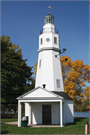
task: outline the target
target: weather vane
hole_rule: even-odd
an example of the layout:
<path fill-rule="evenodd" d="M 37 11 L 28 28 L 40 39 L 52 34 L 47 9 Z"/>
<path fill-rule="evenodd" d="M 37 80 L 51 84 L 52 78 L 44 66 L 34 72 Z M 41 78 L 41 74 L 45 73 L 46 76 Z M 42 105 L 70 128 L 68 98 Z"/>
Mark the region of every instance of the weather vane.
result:
<path fill-rule="evenodd" d="M 50 14 L 50 9 L 54 9 L 50 6 L 48 6 L 48 14 Z"/>

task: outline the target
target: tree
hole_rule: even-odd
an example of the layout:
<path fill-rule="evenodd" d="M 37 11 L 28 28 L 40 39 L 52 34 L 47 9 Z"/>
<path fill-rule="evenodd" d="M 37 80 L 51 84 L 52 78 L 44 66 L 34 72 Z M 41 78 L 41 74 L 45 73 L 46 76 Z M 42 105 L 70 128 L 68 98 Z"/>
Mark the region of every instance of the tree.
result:
<path fill-rule="evenodd" d="M 25 93 L 35 88 L 35 78 L 33 76 L 32 79 L 30 82 L 30 84 L 26 84 L 24 87 L 25 91 L 24 93 Z"/>
<path fill-rule="evenodd" d="M 89 102 L 90 98 L 90 87 L 88 85 L 85 89 L 85 91 L 83 93 L 83 101 L 89 104 L 86 105 L 86 109 L 89 110 L 90 108 Z"/>
<path fill-rule="evenodd" d="M 19 49 L 19 45 L 12 44 L 12 42 L 10 42 L 10 37 L 8 36 L 4 36 L 4 34 L 1 38 L 1 42 L 7 43 L 7 46 L 9 50 L 13 50 L 18 54 L 22 55 L 21 51 L 23 50 Z M 3 49 L 3 51 L 4 51 L 4 50 Z"/>
<path fill-rule="evenodd" d="M 82 104 L 80 105 L 78 105 L 74 103 L 74 111 L 81 111 L 79 112 L 89 111 L 89 101 L 82 101 Z"/>
<path fill-rule="evenodd" d="M 60 58 L 61 64 L 62 72 L 64 84 L 65 93 L 67 93 L 74 101 L 77 105 L 79 105 L 83 102 L 81 101 L 88 100 L 89 100 L 89 91 L 90 91 L 89 87 L 86 87 L 85 82 L 89 82 L 89 67 L 88 65 L 84 65 L 83 62 L 84 61 L 78 60 L 71 62 L 71 58 L 68 56 L 63 56 Z M 34 66 L 35 73 L 36 75 L 37 69 L 37 63 L 35 63 L 35 68 Z"/>
<path fill-rule="evenodd" d="M 88 96 L 87 98 L 88 93 L 87 88 L 89 87 L 86 87 L 85 82 L 89 82 L 89 67 L 88 65 L 84 65 L 83 62 L 84 61 L 78 60 L 71 62 L 71 58 L 68 56 L 64 57 L 66 56 L 62 56 L 61 59 L 62 70 L 64 82 L 64 88 L 66 93 L 74 100 L 76 104 L 81 104 L 85 97 L 86 95 L 86 100 L 88 100 Z M 65 62 L 66 57 L 68 60 Z"/>
<path fill-rule="evenodd" d="M 16 98 L 21 95 L 25 93 L 25 89 L 26 83 L 28 86 L 31 80 L 32 82 L 32 67 L 26 66 L 28 65 L 26 63 L 27 59 L 24 60 L 22 56 L 21 49 L 19 49 L 19 45 L 15 46 L 15 44 L 12 44 L 10 41 L 10 37 L 8 36 L 4 36 L 4 34 L 1 38 L 1 107 L 5 108 L 5 107 L 9 108 L 7 107 L 11 108 L 15 107 L 16 109 L 17 100 Z"/>
<path fill-rule="evenodd" d="M 83 101 L 89 101 L 90 99 L 90 87 L 88 85 L 85 89 L 85 91 L 83 93 L 84 96 Z"/>

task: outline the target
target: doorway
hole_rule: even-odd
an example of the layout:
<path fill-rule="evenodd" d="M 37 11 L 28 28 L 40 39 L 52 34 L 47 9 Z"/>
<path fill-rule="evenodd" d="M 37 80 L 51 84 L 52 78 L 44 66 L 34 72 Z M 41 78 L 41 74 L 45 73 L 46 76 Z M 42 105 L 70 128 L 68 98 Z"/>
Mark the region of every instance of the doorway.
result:
<path fill-rule="evenodd" d="M 51 124 L 51 105 L 43 105 L 42 108 L 42 124 L 46 125 L 44 124 L 48 125 Z"/>

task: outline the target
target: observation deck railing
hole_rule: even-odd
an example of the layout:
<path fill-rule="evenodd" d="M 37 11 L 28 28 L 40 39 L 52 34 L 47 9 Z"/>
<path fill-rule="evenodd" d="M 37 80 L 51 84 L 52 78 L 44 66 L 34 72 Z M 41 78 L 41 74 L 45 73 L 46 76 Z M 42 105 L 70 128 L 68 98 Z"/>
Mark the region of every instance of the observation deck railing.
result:
<path fill-rule="evenodd" d="M 40 30 L 40 34 L 42 34 L 44 32 L 50 32 L 57 33 L 58 35 L 58 31 L 55 27 L 55 29 L 52 28 L 48 29 L 45 28 L 45 29 Z"/>

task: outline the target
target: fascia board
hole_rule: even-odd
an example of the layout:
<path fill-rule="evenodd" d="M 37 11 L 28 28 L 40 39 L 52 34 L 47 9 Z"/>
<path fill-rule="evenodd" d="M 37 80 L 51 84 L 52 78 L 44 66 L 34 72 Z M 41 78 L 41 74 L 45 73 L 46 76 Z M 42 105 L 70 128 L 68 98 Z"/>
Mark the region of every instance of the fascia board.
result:
<path fill-rule="evenodd" d="M 63 99 L 59 99 L 55 100 L 57 99 L 53 100 L 44 100 L 46 99 L 40 100 L 41 99 L 37 100 L 33 99 L 35 100 L 28 100 L 30 99 L 24 100 L 25 99 L 20 99 L 19 102 L 29 103 L 30 102 L 59 102 Z"/>
<path fill-rule="evenodd" d="M 63 100 L 63 99 L 55 97 L 53 98 L 54 97 L 50 98 L 52 97 L 45 98 L 47 97 L 42 98 L 44 97 L 40 98 L 42 97 L 36 98 L 38 97 L 34 97 L 30 98 L 19 98 L 19 100 Z"/>
<path fill-rule="evenodd" d="M 37 87 L 33 89 L 26 93 L 22 95 L 15 99 L 20 99 L 34 91 L 39 88 L 41 87 Z"/>
<path fill-rule="evenodd" d="M 74 103 L 74 100 L 65 100 L 66 102 L 70 102 Z"/>
<path fill-rule="evenodd" d="M 19 102 L 21 99 L 21 101 L 26 102 L 39 102 L 39 101 L 41 102 L 46 101 L 44 102 L 50 101 L 48 102 L 54 101 L 52 102 L 56 101 L 54 102 L 62 100 L 63 104 L 65 101 L 66 100 L 59 98 L 38 98 L 34 97 L 36 98 L 18 98 Z"/>

